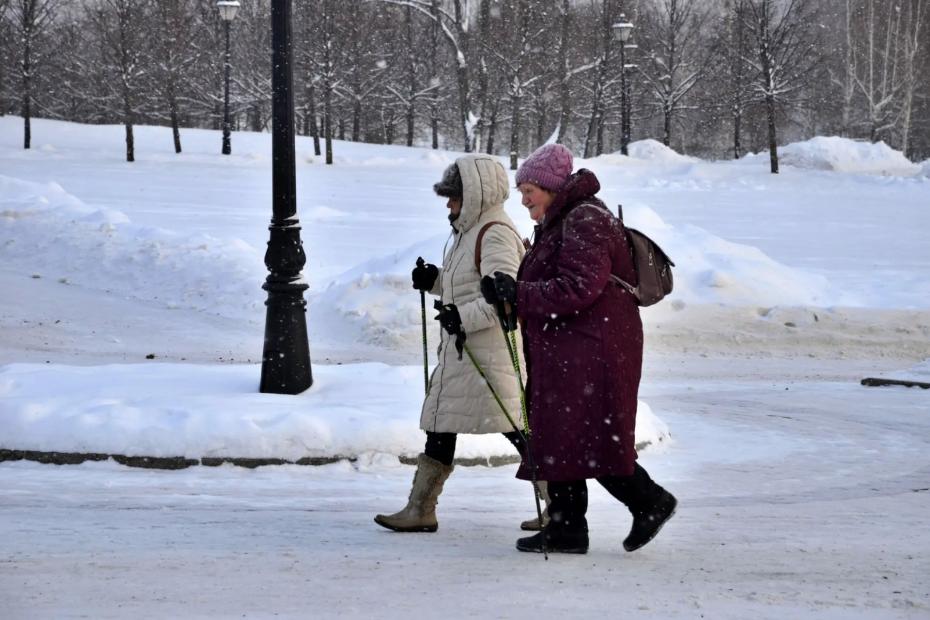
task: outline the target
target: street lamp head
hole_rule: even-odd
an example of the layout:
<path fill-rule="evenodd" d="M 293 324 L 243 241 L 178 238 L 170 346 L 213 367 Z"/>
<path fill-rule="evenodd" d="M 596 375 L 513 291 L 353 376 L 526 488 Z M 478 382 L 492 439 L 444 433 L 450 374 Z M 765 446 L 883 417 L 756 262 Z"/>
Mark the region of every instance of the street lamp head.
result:
<path fill-rule="evenodd" d="M 217 0 L 217 7 L 219 11 L 221 19 L 226 22 L 231 22 L 235 17 L 240 6 L 239 0 Z"/>
<path fill-rule="evenodd" d="M 625 43 L 628 41 L 634 28 L 633 24 L 627 20 L 625 14 L 621 13 L 620 18 L 619 16 L 620 21 L 612 25 L 615 40 Z"/>

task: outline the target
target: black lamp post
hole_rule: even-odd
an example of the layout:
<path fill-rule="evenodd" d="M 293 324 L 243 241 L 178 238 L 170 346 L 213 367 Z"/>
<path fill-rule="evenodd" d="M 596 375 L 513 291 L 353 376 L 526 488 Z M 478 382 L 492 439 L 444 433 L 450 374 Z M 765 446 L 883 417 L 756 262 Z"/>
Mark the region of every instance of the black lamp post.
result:
<path fill-rule="evenodd" d="M 312 382 L 306 321 L 306 304 L 302 293 L 309 287 L 302 279 L 301 271 L 306 261 L 300 237 L 300 225 L 296 214 L 295 119 L 293 96 L 293 64 L 291 18 L 293 0 L 271 0 L 272 40 L 272 159 L 273 216 L 269 228 L 271 234 L 264 260 L 269 272 L 263 288 L 268 294 L 260 391 L 264 393 L 297 394 L 310 387 Z"/>
<path fill-rule="evenodd" d="M 620 56 L 621 124 L 621 151 L 622 155 L 628 155 L 628 145 L 630 141 L 630 107 L 628 86 L 626 74 L 626 62 L 625 53 L 628 41 L 634 28 L 633 24 L 627 20 L 625 14 L 621 13 L 619 22 L 613 24 L 614 39 L 620 43 Z"/>
<path fill-rule="evenodd" d="M 225 46 L 224 69 L 225 74 L 224 91 L 224 110 L 223 129 L 222 154 L 227 155 L 231 154 L 229 107 L 230 75 L 230 24 L 235 17 L 240 6 L 239 0 L 218 0 L 217 5 L 221 20 L 223 21 L 225 33 Z"/>

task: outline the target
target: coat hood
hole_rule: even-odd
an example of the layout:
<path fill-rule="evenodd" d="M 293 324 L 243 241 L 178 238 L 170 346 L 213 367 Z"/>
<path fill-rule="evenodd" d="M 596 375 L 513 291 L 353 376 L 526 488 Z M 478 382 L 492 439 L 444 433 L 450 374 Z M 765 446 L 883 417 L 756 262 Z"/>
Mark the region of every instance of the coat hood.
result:
<path fill-rule="evenodd" d="M 494 208 L 502 208 L 504 202 L 509 196 L 508 177 L 506 171 L 496 158 L 486 155 L 469 155 L 458 158 L 455 162 L 461 175 L 463 187 L 463 198 L 461 214 L 453 223 L 453 227 L 460 232 L 466 232 L 476 223 L 484 212 Z"/>
<path fill-rule="evenodd" d="M 567 211 L 576 204 L 594 199 L 596 194 L 600 189 L 600 183 L 594 173 L 589 170 L 582 168 L 570 176 L 568 180 L 558 193 L 547 211 L 542 227 L 545 228 L 558 220 L 560 215 Z"/>

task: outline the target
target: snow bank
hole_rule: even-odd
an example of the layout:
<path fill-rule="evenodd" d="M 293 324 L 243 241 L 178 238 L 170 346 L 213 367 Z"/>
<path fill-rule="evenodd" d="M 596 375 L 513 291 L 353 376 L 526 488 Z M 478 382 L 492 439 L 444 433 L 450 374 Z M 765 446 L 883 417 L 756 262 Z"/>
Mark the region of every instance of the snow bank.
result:
<path fill-rule="evenodd" d="M 63 190 L 57 183 L 41 184 L 0 176 L 0 246 L 5 267 L 38 277 L 54 278 L 61 282 L 131 298 L 155 302 L 166 308 L 188 308 L 245 319 L 260 319 L 263 310 L 260 286 L 265 276 L 262 255 L 245 242 L 235 238 L 220 238 L 204 234 L 187 235 L 156 228 L 135 226 L 122 211 L 92 208 Z"/>
<path fill-rule="evenodd" d="M 85 367 L 19 364 L 0 367 L 0 448 L 43 451 L 86 452 L 160 457 L 181 456 L 192 458 L 215 457 L 256 458 L 353 457 L 374 452 L 411 457 L 422 451 L 424 436 L 418 426 L 423 387 L 423 367 L 391 366 L 376 363 L 314 366 L 314 387 L 297 397 L 258 393 L 259 365 L 149 364 Z M 500 435 L 461 436 L 456 455 L 465 459 L 516 454 L 510 444 Z M 668 427 L 641 401 L 636 432 L 636 443 L 658 444 L 669 439 Z"/>
<path fill-rule="evenodd" d="M 921 176 L 930 179 L 930 158 L 920 164 L 921 170 Z"/>
<path fill-rule="evenodd" d="M 423 257 L 429 262 L 440 262 L 445 236 L 435 236 L 407 248 L 368 260 L 345 272 L 329 283 L 327 287 L 311 298 L 310 311 L 314 319 L 310 329 L 328 342 L 337 341 L 345 345 L 367 345 L 392 350 L 414 350 L 421 339 L 421 312 L 419 296 L 411 286 L 410 272 L 418 257 Z M 433 297 L 428 295 L 427 304 L 430 338 L 434 338 L 436 323 L 430 320 L 433 316 Z"/>
<path fill-rule="evenodd" d="M 680 154 L 669 147 L 658 141 L 653 139 L 647 139 L 633 142 L 628 145 L 628 150 L 630 158 L 658 163 L 688 163 L 700 161 L 696 158 Z"/>
<path fill-rule="evenodd" d="M 797 168 L 883 175 L 890 176 L 913 176 L 919 173 L 919 167 L 908 160 L 902 152 L 893 149 L 883 142 L 872 143 L 837 137 L 816 137 L 806 141 L 789 144 L 779 149 L 780 162 Z"/>
<path fill-rule="evenodd" d="M 633 162 L 641 164 L 685 164 L 696 163 L 700 161 L 696 158 L 680 154 L 660 142 L 653 139 L 647 139 L 629 143 L 628 148 L 629 156 L 624 156 L 618 152 L 602 155 L 587 160 L 575 159 L 576 168 L 585 166 L 585 162 L 593 162 L 614 165 L 623 165 Z"/>
<path fill-rule="evenodd" d="M 667 224 L 651 208 L 640 205 L 632 205 L 624 209 L 625 220 L 633 224 L 656 241 L 676 264 L 673 270 L 675 285 L 669 300 L 694 304 L 720 304 L 736 306 L 763 305 L 802 306 L 824 306 L 837 297 L 826 277 L 785 266 L 772 259 L 756 247 L 729 242 L 693 225 L 674 227 Z"/>
<path fill-rule="evenodd" d="M 675 262 L 675 289 L 668 300 L 691 304 L 719 304 L 737 306 L 824 306 L 837 296 L 826 278 L 782 265 L 754 247 L 729 242 L 693 225 L 676 227 L 666 224 L 653 209 L 640 205 L 625 207 L 625 217 L 657 241 Z M 422 255 L 429 261 L 438 261 L 445 237 L 436 236 L 404 249 L 365 262 L 341 275 L 311 300 L 312 329 L 329 343 L 413 350 L 421 340 L 421 322 L 419 297 L 411 287 L 409 273 L 417 258 Z M 436 338 L 432 307 L 434 297 L 427 295 L 427 316 L 430 339 Z"/>

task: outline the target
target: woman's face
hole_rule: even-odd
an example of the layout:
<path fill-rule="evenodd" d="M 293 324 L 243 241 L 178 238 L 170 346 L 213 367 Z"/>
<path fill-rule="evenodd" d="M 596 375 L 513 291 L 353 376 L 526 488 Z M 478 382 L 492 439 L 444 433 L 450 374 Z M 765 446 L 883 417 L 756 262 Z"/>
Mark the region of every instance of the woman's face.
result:
<path fill-rule="evenodd" d="M 522 203 L 529 211 L 529 215 L 533 221 L 538 222 L 542 220 L 555 197 L 555 194 L 532 183 L 524 182 L 517 187 L 522 196 Z"/>
<path fill-rule="evenodd" d="M 454 222 L 457 219 L 461 212 L 462 206 L 462 197 L 451 197 L 447 199 L 447 203 L 446 205 L 449 210 L 448 218 L 450 222 Z"/>

